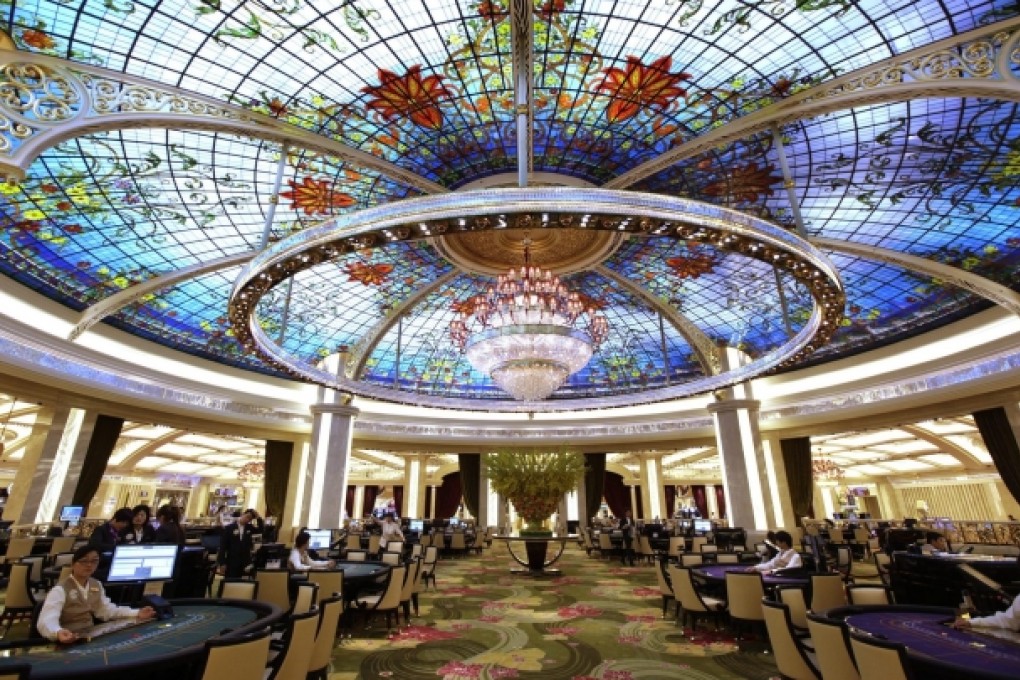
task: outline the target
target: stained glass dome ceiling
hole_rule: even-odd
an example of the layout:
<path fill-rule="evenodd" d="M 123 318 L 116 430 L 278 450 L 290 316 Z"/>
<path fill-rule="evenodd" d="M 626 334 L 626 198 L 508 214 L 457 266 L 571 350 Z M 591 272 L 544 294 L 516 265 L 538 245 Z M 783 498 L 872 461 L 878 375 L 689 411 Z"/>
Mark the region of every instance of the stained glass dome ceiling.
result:
<path fill-rule="evenodd" d="M 3 74 L 7 99 L 0 103 L 1 164 L 22 181 L 0 185 L 2 272 L 83 314 L 80 330 L 99 320 L 171 348 L 270 375 L 275 369 L 237 343 L 226 313 L 231 286 L 252 254 L 295 233 L 366 208 L 431 194 L 516 185 L 518 164 L 526 165 L 532 185 L 622 189 L 689 198 L 746 212 L 809 239 L 838 269 L 848 296 L 842 327 L 809 361 L 826 361 L 927 331 L 1015 295 L 1020 242 L 1016 2 L 701 2 L 566 0 L 251 2 L 8 2 L 0 26 L 11 37 Z M 537 254 L 604 312 L 612 330 L 590 364 L 553 395 L 551 402 L 631 395 L 705 375 L 695 338 L 739 348 L 751 357 L 769 354 L 803 328 L 810 305 L 803 286 L 756 260 L 650 232 L 581 236 L 560 230 L 534 236 Z M 303 272 L 261 300 L 259 323 L 288 353 L 309 363 L 345 347 L 356 360 L 357 380 L 418 399 L 504 400 L 506 395 L 456 351 L 446 334 L 454 305 L 482 292 L 496 273 L 519 255 L 510 234 L 483 232 L 469 239 L 433 238 L 362 248 Z M 523 145 L 517 119 L 523 109 L 528 117 Z M 22 70 L 33 60 L 49 69 L 41 74 Z"/>

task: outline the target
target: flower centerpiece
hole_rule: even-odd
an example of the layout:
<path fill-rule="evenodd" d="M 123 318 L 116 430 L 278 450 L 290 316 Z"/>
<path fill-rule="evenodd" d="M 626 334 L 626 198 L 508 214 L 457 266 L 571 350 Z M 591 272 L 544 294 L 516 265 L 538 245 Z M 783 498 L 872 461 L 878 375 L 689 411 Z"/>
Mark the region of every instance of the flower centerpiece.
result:
<path fill-rule="evenodd" d="M 486 472 L 494 491 L 509 499 L 525 521 L 523 534 L 548 533 L 541 523 L 555 512 L 563 496 L 576 488 L 584 472 L 584 461 L 580 454 L 569 452 L 504 451 L 488 454 L 485 459 Z"/>

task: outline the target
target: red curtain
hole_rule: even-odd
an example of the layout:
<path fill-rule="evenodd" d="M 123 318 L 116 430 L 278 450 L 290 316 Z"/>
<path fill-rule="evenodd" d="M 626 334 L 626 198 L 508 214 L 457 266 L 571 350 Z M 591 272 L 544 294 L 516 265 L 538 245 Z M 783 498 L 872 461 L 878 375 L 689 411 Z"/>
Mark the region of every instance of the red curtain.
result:
<path fill-rule="evenodd" d="M 433 487 L 431 485 L 426 487 L 425 492 L 425 497 L 423 517 L 429 517 L 430 510 L 432 506 Z"/>
<path fill-rule="evenodd" d="M 400 517 L 404 517 L 403 506 L 403 485 L 395 485 L 393 488 L 393 495 L 396 513 Z"/>
<path fill-rule="evenodd" d="M 644 519 L 645 517 L 643 509 L 642 488 L 640 485 L 634 485 L 634 497 L 637 507 L 632 510 L 634 519 Z"/>
<path fill-rule="evenodd" d="M 376 499 L 380 489 L 378 485 L 366 485 L 364 488 L 364 494 L 362 512 L 362 516 L 366 517 L 371 515 L 374 509 Z"/>
<path fill-rule="evenodd" d="M 603 494 L 611 512 L 616 517 L 623 517 L 625 510 L 630 509 L 630 496 L 629 489 L 624 485 L 622 476 L 616 473 L 606 471 L 605 476 Z"/>
<path fill-rule="evenodd" d="M 692 485 L 692 493 L 695 504 L 701 516 L 701 517 L 708 518 L 708 509 L 707 504 L 706 489 L 705 485 Z"/>
<path fill-rule="evenodd" d="M 348 518 L 355 519 L 354 512 L 354 500 L 356 492 L 356 485 L 348 485 L 346 491 L 345 508 Z"/>
<path fill-rule="evenodd" d="M 727 509 L 725 492 L 725 488 L 721 485 L 715 485 L 716 500 L 719 514 L 719 519 L 723 519 L 727 517 Z"/>
<path fill-rule="evenodd" d="M 676 506 L 676 485 L 667 485 L 664 487 L 665 495 L 665 511 L 663 519 L 668 518 L 673 516 Z"/>
<path fill-rule="evenodd" d="M 462 492 L 460 471 L 447 474 L 444 476 L 442 485 L 437 489 L 436 496 L 436 518 L 441 519 L 449 518 L 455 515 L 461 502 Z"/>

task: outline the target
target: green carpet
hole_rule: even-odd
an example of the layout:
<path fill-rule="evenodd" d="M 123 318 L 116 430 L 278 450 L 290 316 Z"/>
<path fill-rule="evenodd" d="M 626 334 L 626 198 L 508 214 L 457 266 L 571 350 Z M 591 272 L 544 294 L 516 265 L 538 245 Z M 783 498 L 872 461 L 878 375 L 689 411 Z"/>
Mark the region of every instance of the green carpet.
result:
<path fill-rule="evenodd" d="M 765 645 L 759 640 L 735 642 L 730 630 L 715 631 L 712 623 L 701 624 L 697 636 L 674 625 L 671 604 L 669 618 L 664 619 L 653 566 L 624 567 L 619 563 L 587 557 L 581 549 L 571 546 L 557 565 L 563 570 L 560 578 L 515 576 L 509 570 L 516 565 L 501 543 L 483 555 L 441 560 L 437 570 L 438 587 L 422 592 L 420 613 L 409 625 L 387 632 L 384 617 L 377 617 L 369 630 L 358 629 L 334 651 L 330 680 L 353 680 L 439 678 L 446 680 L 513 678 L 552 680 L 592 680 L 747 678 L 766 680 L 779 675 Z"/>

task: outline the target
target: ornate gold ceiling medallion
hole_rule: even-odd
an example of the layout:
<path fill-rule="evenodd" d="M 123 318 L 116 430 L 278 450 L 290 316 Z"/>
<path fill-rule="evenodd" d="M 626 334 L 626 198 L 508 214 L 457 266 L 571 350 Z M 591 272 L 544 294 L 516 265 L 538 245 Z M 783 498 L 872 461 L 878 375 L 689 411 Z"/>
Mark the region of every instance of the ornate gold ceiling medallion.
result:
<path fill-rule="evenodd" d="M 442 255 L 464 271 L 476 274 L 497 275 L 521 263 L 523 256 L 523 243 L 526 232 L 531 238 L 530 255 L 533 265 L 564 275 L 588 269 L 608 259 L 627 238 L 624 234 L 601 231 L 584 230 L 577 224 L 572 228 L 527 230 L 518 228 L 450 234 L 434 239 L 434 244 Z"/>

